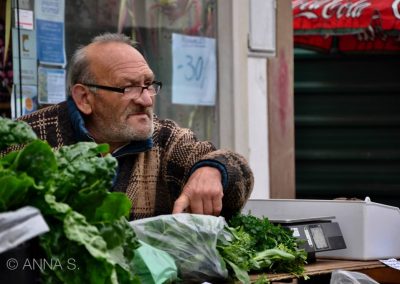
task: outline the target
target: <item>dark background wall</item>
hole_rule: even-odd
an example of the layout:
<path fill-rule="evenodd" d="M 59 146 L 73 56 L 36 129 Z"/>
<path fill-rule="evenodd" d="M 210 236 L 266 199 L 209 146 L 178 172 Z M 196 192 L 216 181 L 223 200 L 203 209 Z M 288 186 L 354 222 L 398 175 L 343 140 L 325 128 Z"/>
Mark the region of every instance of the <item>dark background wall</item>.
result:
<path fill-rule="evenodd" d="M 342 197 L 363 199 L 368 195 L 372 201 L 400 207 L 400 55 L 333 55 L 327 55 L 296 50 L 294 59 L 295 105 L 296 198 L 330 199 Z"/>

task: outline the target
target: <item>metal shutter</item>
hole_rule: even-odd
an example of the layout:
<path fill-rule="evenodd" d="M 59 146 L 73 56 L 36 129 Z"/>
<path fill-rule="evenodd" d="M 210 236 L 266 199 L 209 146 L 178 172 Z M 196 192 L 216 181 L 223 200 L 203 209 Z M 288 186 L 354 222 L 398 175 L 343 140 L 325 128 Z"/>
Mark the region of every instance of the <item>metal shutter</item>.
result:
<path fill-rule="evenodd" d="M 294 97 L 295 111 L 296 188 L 296 198 L 327 199 L 342 197 L 364 199 L 367 195 L 373 201 L 400 207 L 400 55 L 324 55 L 296 50 L 294 64 L 295 93 Z"/>

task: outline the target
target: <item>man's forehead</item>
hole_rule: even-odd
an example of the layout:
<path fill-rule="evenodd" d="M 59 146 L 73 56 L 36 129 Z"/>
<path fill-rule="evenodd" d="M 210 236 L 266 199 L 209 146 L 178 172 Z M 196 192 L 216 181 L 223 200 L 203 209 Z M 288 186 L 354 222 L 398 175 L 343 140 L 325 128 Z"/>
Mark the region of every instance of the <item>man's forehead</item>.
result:
<path fill-rule="evenodd" d="M 125 64 L 133 63 L 139 66 L 148 66 L 147 62 L 139 51 L 133 47 L 127 44 L 121 43 L 113 43 L 95 44 L 88 46 L 87 54 L 89 59 L 93 65 L 102 65 L 102 66 L 111 64 L 111 65 L 120 63 Z"/>

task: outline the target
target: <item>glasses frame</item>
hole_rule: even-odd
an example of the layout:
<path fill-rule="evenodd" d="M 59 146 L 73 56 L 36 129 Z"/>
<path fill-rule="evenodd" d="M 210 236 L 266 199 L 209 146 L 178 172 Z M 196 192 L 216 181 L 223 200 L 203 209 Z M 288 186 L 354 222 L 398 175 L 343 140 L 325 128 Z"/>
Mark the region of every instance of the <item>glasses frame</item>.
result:
<path fill-rule="evenodd" d="M 160 91 L 162 87 L 162 82 L 158 81 L 153 81 L 152 83 L 147 86 L 138 86 L 132 85 L 121 88 L 109 86 L 93 84 L 81 83 L 81 84 L 86 86 L 89 87 L 101 89 L 115 92 L 123 94 L 126 94 L 125 91 L 127 88 L 136 87 L 140 87 L 142 88 L 140 92 L 138 97 L 142 94 L 145 89 L 148 90 L 148 88 L 154 85 L 156 85 L 159 87 L 158 91 L 151 95 L 152 96 L 153 96 L 157 95 Z"/>

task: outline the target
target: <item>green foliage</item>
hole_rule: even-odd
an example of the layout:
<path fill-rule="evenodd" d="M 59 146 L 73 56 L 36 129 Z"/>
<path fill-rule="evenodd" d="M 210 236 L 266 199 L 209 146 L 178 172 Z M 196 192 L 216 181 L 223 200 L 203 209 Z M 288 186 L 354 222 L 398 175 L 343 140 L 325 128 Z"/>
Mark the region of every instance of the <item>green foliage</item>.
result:
<path fill-rule="evenodd" d="M 306 278 L 304 268 L 307 256 L 305 251 L 298 248 L 298 241 L 288 229 L 271 223 L 267 218 L 258 218 L 254 216 L 238 214 L 231 219 L 228 223 L 229 227 L 227 228 L 233 236 L 233 240 L 229 242 L 219 242 L 218 248 L 221 255 L 233 272 L 237 279 L 244 283 L 249 283 L 248 272 L 267 272 L 272 273 L 276 272 L 285 273 L 291 273 L 297 276 L 302 276 Z M 261 283 L 265 283 L 260 279 Z"/>
<path fill-rule="evenodd" d="M 40 244 L 48 259 L 58 259 L 62 265 L 42 270 L 44 283 L 139 283 L 133 263 L 135 249 L 139 247 L 139 243 L 133 230 L 126 219 L 131 209 L 131 203 L 124 193 L 108 192 L 115 174 L 116 160 L 108 153 L 108 145 L 98 145 L 94 143 L 85 142 L 63 147 L 54 152 L 46 142 L 39 140 L 27 124 L 0 118 L 0 149 L 16 144 L 27 144 L 21 150 L 10 153 L 0 158 L 0 211 L 6 211 L 29 205 L 39 208 L 50 228 L 50 232 L 40 236 Z M 68 262 L 70 269 L 65 269 Z"/>
<path fill-rule="evenodd" d="M 277 247 L 277 245 L 281 243 L 285 244 L 289 248 L 298 248 L 297 239 L 293 237 L 292 233 L 289 229 L 281 227 L 280 225 L 275 225 L 270 222 L 267 218 L 259 218 L 249 214 L 247 215 L 242 214 L 238 214 L 232 218 L 229 222 L 229 226 L 236 228 L 237 227 L 243 227 L 246 232 L 253 236 L 254 243 L 254 248 L 256 251 L 260 251 Z"/>
<path fill-rule="evenodd" d="M 0 117 L 0 151 L 7 147 L 16 144 L 24 144 L 32 141 L 38 138 L 36 135 L 27 123 L 19 121 L 13 121 L 6 118 Z"/>

